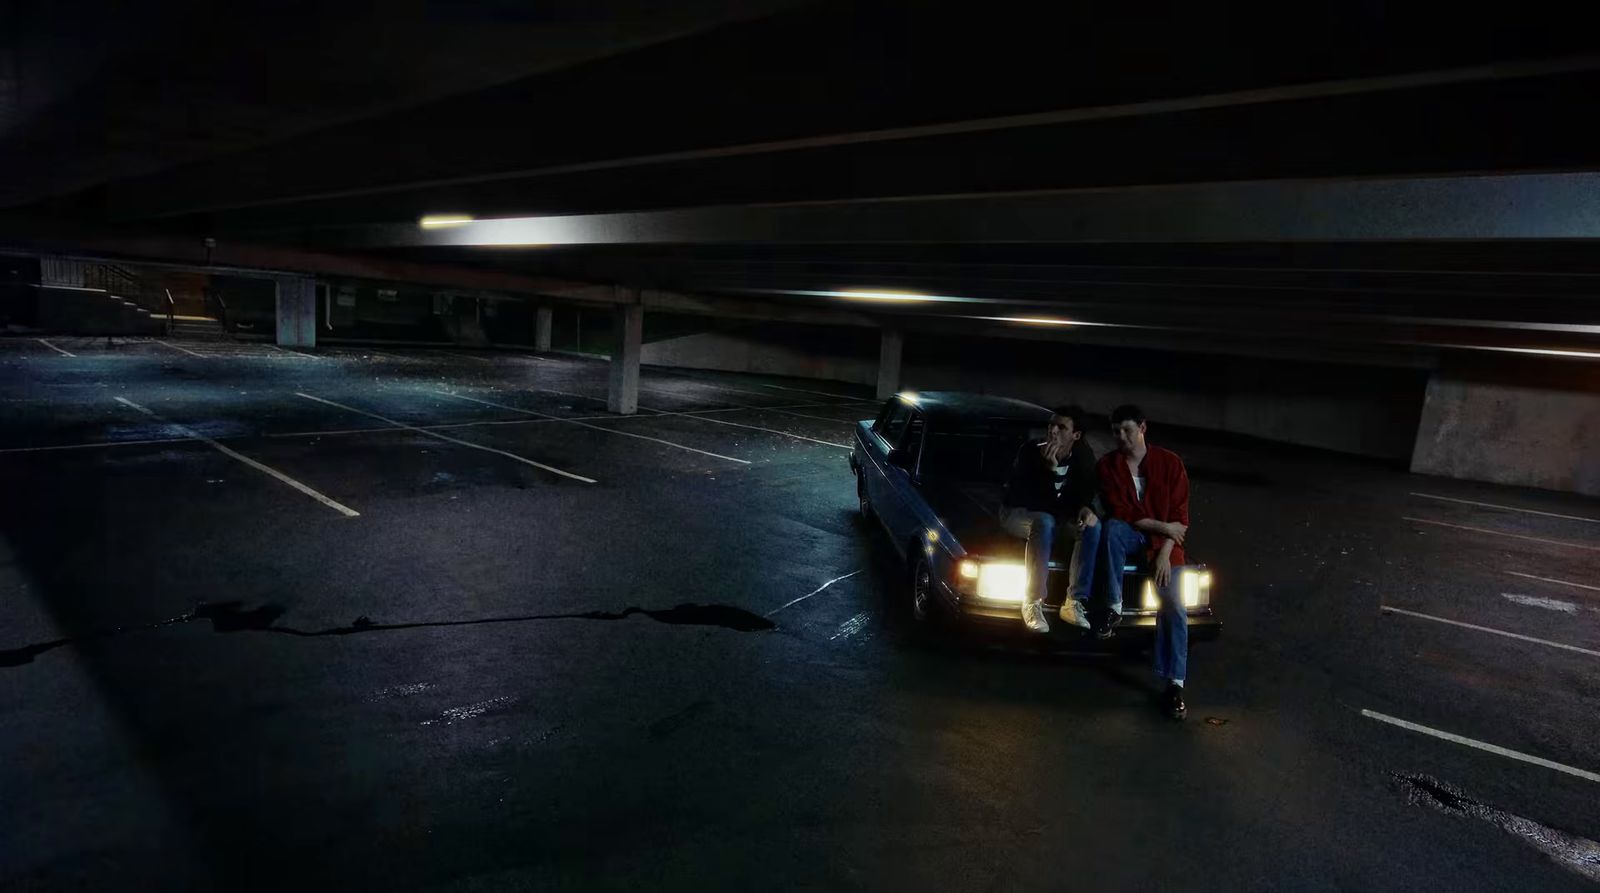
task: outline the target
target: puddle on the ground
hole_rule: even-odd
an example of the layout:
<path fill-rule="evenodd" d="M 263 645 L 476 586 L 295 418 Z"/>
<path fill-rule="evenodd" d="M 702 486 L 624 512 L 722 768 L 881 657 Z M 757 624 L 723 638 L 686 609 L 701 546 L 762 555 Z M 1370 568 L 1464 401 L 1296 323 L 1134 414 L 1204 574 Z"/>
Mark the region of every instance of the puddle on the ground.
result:
<path fill-rule="evenodd" d="M 1541 824 L 1474 800 L 1447 783 L 1423 774 L 1392 773 L 1392 777 L 1411 805 L 1420 805 L 1453 815 L 1473 817 L 1488 822 L 1539 851 L 1564 867 L 1592 881 L 1600 882 L 1600 844 Z"/>

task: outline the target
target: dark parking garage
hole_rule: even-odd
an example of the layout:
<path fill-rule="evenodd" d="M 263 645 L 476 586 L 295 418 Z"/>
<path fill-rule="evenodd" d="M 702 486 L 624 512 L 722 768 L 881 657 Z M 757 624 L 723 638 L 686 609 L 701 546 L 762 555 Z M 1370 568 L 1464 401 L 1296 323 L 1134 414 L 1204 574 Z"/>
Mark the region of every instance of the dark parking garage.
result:
<path fill-rule="evenodd" d="M 0 541 L 0 890 L 21 889 L 1339 889 L 1584 890 L 1600 880 L 1600 311 L 1593 294 L 1600 157 L 1583 132 L 1600 70 L 1581 17 L 1532 5 L 1482 14 L 1380 3 L 1142 9 L 805 2 L 548 5 L 483 2 L 352 8 L 17 2 L 0 5 Z M 1090 526 L 1141 532 L 1127 565 L 1088 574 L 1081 631 L 1070 618 L 1069 539 L 1054 538 L 1047 566 L 1005 525 L 1028 461 L 1050 476 L 1092 461 Z M 1154 459 L 1181 457 L 1182 516 L 1160 514 Z M 1161 629 L 1176 616 L 1191 636 L 1185 676 L 1161 669 Z M 991 449 L 966 468 L 933 452 L 936 435 Z M 1083 514 L 1055 519 L 1086 544 Z M 1046 589 L 1043 635 L 1027 613 Z"/>

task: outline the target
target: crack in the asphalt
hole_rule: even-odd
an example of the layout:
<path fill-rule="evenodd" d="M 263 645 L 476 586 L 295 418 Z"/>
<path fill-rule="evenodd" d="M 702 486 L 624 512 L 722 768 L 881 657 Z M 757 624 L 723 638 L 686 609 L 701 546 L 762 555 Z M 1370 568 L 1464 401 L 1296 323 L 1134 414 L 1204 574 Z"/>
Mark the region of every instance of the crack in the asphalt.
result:
<path fill-rule="evenodd" d="M 1475 800 L 1447 783 L 1423 774 L 1391 773 L 1411 804 L 1425 806 L 1452 815 L 1472 817 L 1488 822 L 1536 849 L 1564 867 L 1592 881 L 1600 881 L 1600 844 L 1544 825 Z"/>
<path fill-rule="evenodd" d="M 0 651 L 0 669 L 29 664 L 39 655 L 60 647 L 199 621 L 210 621 L 215 633 L 260 632 L 306 638 L 430 628 L 560 620 L 616 621 L 638 614 L 665 624 L 712 626 L 743 632 L 769 631 L 776 628 L 776 624 L 760 615 L 729 605 L 684 603 L 670 608 L 655 609 L 630 606 L 618 611 L 595 611 L 520 615 L 449 620 L 378 623 L 363 615 L 346 626 L 312 630 L 276 625 L 287 609 L 279 605 L 271 604 L 245 609 L 236 601 L 216 603 L 202 603 L 192 612 L 161 621 L 117 627 L 77 636 L 46 641 Z"/>

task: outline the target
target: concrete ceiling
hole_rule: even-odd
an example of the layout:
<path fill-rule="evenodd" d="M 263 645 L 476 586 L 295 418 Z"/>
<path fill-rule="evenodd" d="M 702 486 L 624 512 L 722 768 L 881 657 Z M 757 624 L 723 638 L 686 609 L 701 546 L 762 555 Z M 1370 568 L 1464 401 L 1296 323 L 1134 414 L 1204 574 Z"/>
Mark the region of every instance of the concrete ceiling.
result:
<path fill-rule="evenodd" d="M 1154 317 L 1266 339 L 1339 337 L 1383 344 L 1425 336 L 1507 345 L 1594 347 L 1591 242 L 1600 229 L 1591 182 L 1520 176 L 1600 169 L 1600 145 L 1583 137 L 1600 76 L 1591 23 L 1530 3 L 1479 12 L 1378 2 L 1149 8 L 1082 4 L 1043 19 L 1031 5 L 808 2 L 536 5 L 503 2 L 370 4 L 329 16 L 320 5 L 246 4 L 223 15 L 194 3 L 127 7 L 72 0 L 7 6 L 0 87 L 0 201 L 8 240 L 71 244 L 74 232 L 198 245 L 200 239 L 549 277 L 838 308 L 840 289 L 898 289 L 978 299 L 992 316 L 1057 314 L 1124 325 Z M 481 225 L 422 233 L 414 221 L 437 212 L 564 219 L 587 235 L 514 247 L 484 248 Z M 868 307 L 882 314 L 951 315 L 948 303 Z"/>

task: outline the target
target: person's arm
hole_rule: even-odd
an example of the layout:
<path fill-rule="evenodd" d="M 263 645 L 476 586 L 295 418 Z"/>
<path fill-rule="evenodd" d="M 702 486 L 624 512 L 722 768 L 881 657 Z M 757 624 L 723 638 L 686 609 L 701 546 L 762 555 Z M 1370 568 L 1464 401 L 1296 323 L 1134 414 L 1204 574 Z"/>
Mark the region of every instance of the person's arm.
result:
<path fill-rule="evenodd" d="M 1073 452 L 1070 460 L 1071 466 L 1070 479 L 1068 486 L 1071 492 L 1072 512 L 1080 526 L 1095 526 L 1099 521 L 1100 510 L 1096 507 L 1097 480 L 1095 456 L 1092 449 L 1080 440 Z"/>
<path fill-rule="evenodd" d="M 1036 451 L 1037 447 L 1030 443 L 1024 442 L 1015 457 L 1002 494 L 1002 508 L 1024 506 L 1028 498 L 1027 493 L 1028 463 L 1030 451 Z"/>

